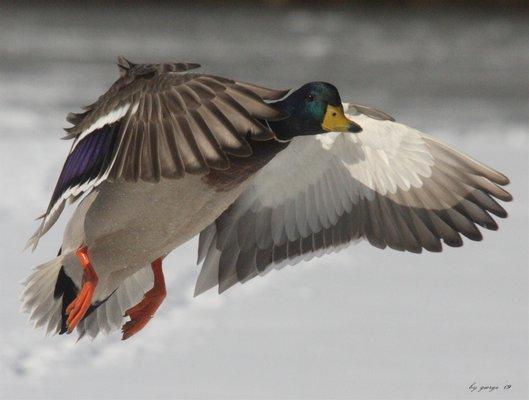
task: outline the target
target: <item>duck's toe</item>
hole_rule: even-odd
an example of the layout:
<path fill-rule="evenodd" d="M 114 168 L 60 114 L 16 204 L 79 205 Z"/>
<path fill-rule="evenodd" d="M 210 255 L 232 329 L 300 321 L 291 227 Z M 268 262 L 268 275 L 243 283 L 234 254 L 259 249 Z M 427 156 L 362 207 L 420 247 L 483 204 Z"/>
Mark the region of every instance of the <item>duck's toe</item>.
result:
<path fill-rule="evenodd" d="M 154 315 L 156 311 L 162 303 L 165 297 L 165 292 L 159 292 L 152 290 L 147 292 L 141 302 L 126 311 L 124 316 L 129 316 L 130 320 L 125 323 L 122 328 L 123 335 L 121 340 L 125 340 L 127 339 L 145 327 L 145 326 Z"/>
<path fill-rule="evenodd" d="M 127 339 L 142 329 L 154 315 L 156 311 L 165 299 L 166 293 L 165 283 L 162 268 L 162 260 L 157 258 L 151 265 L 154 278 L 154 284 L 152 289 L 145 293 L 144 298 L 136 305 L 125 312 L 125 316 L 129 316 L 130 320 L 125 323 L 122 328 L 122 341 Z"/>

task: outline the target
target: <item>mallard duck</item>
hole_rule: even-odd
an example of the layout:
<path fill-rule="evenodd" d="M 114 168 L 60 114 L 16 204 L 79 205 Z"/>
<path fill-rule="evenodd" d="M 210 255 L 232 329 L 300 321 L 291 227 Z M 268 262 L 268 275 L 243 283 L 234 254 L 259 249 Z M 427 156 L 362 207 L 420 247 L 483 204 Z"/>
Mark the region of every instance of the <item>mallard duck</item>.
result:
<path fill-rule="evenodd" d="M 122 326 L 123 340 L 135 334 L 149 322 L 166 295 L 162 264 L 164 256 L 199 233 L 198 263 L 202 265 L 195 289 L 195 296 L 217 285 L 219 292 L 279 267 L 338 250 L 363 238 L 376 247 L 419 253 L 424 249 L 434 252 L 442 251 L 442 244 L 455 247 L 462 246 L 462 235 L 474 241 L 483 238 L 476 225 L 493 230 L 499 228 L 490 214 L 503 218 L 508 214 L 496 200 L 511 201 L 511 195 L 500 187 L 509 183 L 507 177 L 461 153 L 438 140 L 395 121 L 389 114 L 359 104 L 342 102 L 337 88 L 328 82 L 310 82 L 293 91 L 271 89 L 217 76 L 187 72 L 200 66 L 192 63 L 136 64 L 119 57 L 120 77 L 105 94 L 79 114 L 69 114 L 67 120 L 73 124 L 66 133 L 73 141 L 41 225 L 27 244 L 33 248 L 59 217 L 66 203 L 81 199 L 66 227 L 58 256 L 37 268 L 27 280 L 22 302 L 36 326 L 43 326 L 50 332 L 94 335 Z"/>

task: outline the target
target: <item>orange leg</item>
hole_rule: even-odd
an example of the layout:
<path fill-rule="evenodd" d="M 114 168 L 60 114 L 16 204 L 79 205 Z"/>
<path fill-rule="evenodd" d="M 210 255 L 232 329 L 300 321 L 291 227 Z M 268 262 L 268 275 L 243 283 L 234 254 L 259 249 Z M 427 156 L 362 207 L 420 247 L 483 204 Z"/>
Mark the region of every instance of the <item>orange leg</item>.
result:
<path fill-rule="evenodd" d="M 76 251 L 76 255 L 83 270 L 82 285 L 75 299 L 70 303 L 66 309 L 66 314 L 68 315 L 67 324 L 67 332 L 71 333 L 84 316 L 86 313 L 91 303 L 92 297 L 98 282 L 98 277 L 90 262 L 87 251 L 87 246 L 81 247 Z"/>
<path fill-rule="evenodd" d="M 149 321 L 162 303 L 166 295 L 166 290 L 163 272 L 162 269 L 162 259 L 160 258 L 152 262 L 151 265 L 154 277 L 154 284 L 152 289 L 145 293 L 144 298 L 136 305 L 125 312 L 125 316 L 129 316 L 130 320 L 123 325 L 122 330 L 123 334 L 122 341 L 127 339 L 142 329 Z"/>

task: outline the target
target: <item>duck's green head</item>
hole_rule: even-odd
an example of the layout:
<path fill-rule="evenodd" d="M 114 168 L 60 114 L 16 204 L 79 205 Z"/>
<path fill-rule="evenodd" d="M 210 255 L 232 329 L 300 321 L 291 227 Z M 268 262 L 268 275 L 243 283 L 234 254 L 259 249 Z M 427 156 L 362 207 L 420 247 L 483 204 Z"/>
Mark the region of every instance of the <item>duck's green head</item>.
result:
<path fill-rule="evenodd" d="M 359 132 L 362 130 L 360 126 L 345 117 L 339 93 L 335 86 L 329 83 L 323 82 L 312 82 L 304 85 L 290 94 L 284 99 L 274 104 L 284 112 L 287 116 L 285 119 L 269 123 L 280 139 L 289 139 L 295 136 L 320 134 L 320 133 L 336 131 L 343 132 Z"/>

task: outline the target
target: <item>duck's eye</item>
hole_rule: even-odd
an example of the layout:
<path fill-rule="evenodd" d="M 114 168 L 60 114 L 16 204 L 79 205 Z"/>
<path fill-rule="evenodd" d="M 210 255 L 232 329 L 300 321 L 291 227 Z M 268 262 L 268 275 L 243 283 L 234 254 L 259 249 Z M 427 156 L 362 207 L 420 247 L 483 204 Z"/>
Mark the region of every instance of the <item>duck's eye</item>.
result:
<path fill-rule="evenodd" d="M 307 101 L 312 101 L 314 100 L 314 96 L 312 94 L 308 94 L 307 97 Z"/>

